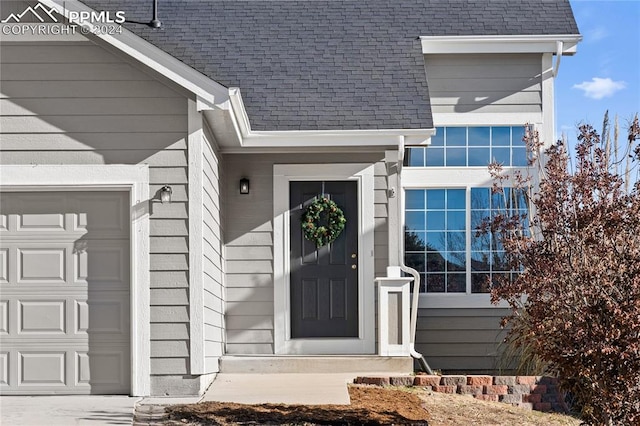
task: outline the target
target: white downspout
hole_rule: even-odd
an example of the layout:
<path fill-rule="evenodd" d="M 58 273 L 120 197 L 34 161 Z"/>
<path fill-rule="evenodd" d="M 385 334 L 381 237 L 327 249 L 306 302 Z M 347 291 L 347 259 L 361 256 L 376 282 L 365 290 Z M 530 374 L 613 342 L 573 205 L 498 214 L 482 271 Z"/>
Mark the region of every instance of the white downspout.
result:
<path fill-rule="evenodd" d="M 553 68 L 553 72 L 552 73 L 553 77 L 557 77 L 560 64 L 562 56 L 564 45 L 565 44 L 561 41 L 556 41 L 556 60 Z"/>
<path fill-rule="evenodd" d="M 420 274 L 414 269 L 408 266 L 404 262 L 405 232 L 404 230 L 405 224 L 404 208 L 405 202 L 404 190 L 402 186 L 402 170 L 404 159 L 404 136 L 400 136 L 398 144 L 398 159 L 397 168 L 398 218 L 397 222 L 398 224 L 399 246 L 399 266 L 402 271 L 414 276 L 412 296 L 412 303 L 410 323 L 410 354 L 413 358 L 418 360 L 421 366 L 427 373 L 432 375 L 433 372 L 422 355 L 415 348 L 415 342 L 419 302 L 420 282 Z"/>

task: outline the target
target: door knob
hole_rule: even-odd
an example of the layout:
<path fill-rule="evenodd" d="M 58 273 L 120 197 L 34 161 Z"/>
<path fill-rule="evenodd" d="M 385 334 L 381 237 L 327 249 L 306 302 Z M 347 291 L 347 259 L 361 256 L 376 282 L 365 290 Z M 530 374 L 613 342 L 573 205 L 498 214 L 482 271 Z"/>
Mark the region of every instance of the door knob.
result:
<path fill-rule="evenodd" d="M 355 259 L 357 257 L 356 253 L 352 253 L 351 258 Z"/>
<path fill-rule="evenodd" d="M 352 264 L 351 266 L 352 267 L 350 268 L 355 270 L 357 267 L 357 265 L 356 264 Z"/>

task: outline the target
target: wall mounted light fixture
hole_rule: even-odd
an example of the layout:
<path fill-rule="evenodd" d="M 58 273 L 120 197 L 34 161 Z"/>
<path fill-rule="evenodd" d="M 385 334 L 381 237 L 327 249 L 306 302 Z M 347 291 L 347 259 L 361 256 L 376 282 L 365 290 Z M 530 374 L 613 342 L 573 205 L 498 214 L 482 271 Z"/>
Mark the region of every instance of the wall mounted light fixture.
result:
<path fill-rule="evenodd" d="M 172 193 L 172 188 L 168 185 L 164 185 L 160 190 L 160 200 L 162 204 L 164 204 L 171 203 Z"/>
<path fill-rule="evenodd" d="M 239 187 L 240 194 L 249 194 L 250 192 L 250 183 L 249 179 L 243 177 L 241 180 L 240 178 Z"/>

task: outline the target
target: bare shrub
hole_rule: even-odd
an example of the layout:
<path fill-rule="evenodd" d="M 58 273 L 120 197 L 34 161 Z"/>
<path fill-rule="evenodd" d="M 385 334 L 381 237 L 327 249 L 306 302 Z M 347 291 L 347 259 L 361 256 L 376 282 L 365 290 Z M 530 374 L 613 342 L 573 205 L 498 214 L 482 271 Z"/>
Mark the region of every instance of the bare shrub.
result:
<path fill-rule="evenodd" d="M 630 124 L 626 143 L 618 145 L 616 137 L 612 145 L 606 116 L 603 139 L 590 125 L 580 125 L 573 166 L 565 143 L 559 142 L 540 153 L 543 145 L 535 132 L 529 128 L 525 137 L 530 153 L 531 174 L 509 173 L 496 163 L 489 167 L 494 180 L 494 192 L 500 192 L 507 186 L 527 190 L 530 221 L 523 216 L 506 211 L 485 224 L 484 230 L 499 233 L 512 269 L 522 271 L 514 280 L 504 279 L 492 288 L 492 301 L 507 300 L 513 311 L 502 323 L 511 325 L 510 339 L 517 344 L 526 345 L 559 377 L 561 386 L 575 397 L 586 421 L 592 424 L 640 425 L 640 183 L 639 179 L 640 149 L 640 127 L 637 115 Z M 526 222 L 530 228 L 528 232 L 522 232 Z"/>

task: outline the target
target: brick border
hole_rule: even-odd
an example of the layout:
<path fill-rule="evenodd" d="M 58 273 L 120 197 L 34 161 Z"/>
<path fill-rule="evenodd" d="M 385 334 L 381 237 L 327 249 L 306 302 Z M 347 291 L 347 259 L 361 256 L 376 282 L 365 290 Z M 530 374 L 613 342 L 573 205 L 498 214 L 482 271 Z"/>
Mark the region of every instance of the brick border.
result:
<path fill-rule="evenodd" d="M 550 411 L 564 413 L 569 411 L 563 393 L 559 390 L 557 378 L 544 376 L 500 376 L 478 375 L 417 375 L 415 376 L 377 376 L 373 377 L 365 376 L 354 379 L 354 384 L 365 384 L 381 386 L 410 386 L 426 388 L 435 392 L 470 395 L 477 399 L 505 403 L 526 409 L 546 412 Z"/>

